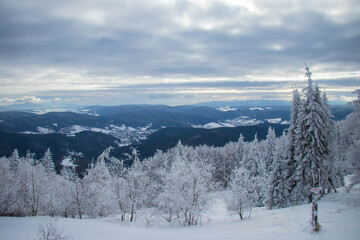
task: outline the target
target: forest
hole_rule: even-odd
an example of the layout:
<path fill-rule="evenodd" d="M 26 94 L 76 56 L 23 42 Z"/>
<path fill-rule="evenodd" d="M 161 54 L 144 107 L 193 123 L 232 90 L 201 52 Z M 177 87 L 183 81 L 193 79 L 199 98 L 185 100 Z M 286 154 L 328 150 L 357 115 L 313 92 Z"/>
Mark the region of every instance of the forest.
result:
<path fill-rule="evenodd" d="M 355 91 L 358 99 L 353 102 L 354 111 L 341 121 L 334 121 L 330 109 L 326 95 L 311 78 L 311 72 L 307 70 L 308 84 L 301 92 L 294 88 L 290 126 L 280 137 L 276 137 L 275 131 L 270 127 L 265 140 L 259 140 L 255 134 L 253 141 L 245 141 L 241 134 L 236 142 L 229 142 L 221 147 L 202 145 L 194 147 L 186 146 L 179 141 L 177 145 L 167 151 L 157 151 L 153 156 L 140 161 L 136 147 L 122 159 L 116 158 L 111 155 L 113 148 L 109 147 L 91 164 L 81 176 L 76 173 L 76 166 L 71 160 L 62 166 L 60 173 L 56 172 L 50 148 L 39 160 L 30 152 L 25 156 L 20 156 L 15 148 L 11 157 L 0 157 L 0 216 L 33 216 L 42 215 L 78 218 L 95 218 L 118 214 L 122 221 L 135 221 L 141 214 L 150 224 L 154 216 L 159 216 L 166 222 L 178 222 L 184 225 L 196 225 L 201 223 L 203 213 L 207 210 L 210 194 L 216 191 L 225 190 L 227 207 L 242 219 L 250 217 L 252 207 L 265 206 L 269 209 L 300 205 L 311 201 L 311 188 L 322 187 L 324 194 L 344 185 L 344 176 L 352 175 L 352 184 L 360 182 L 360 89 Z M 126 160 L 134 161 L 130 167 L 125 165 Z M 346 190 L 351 190 L 351 184 Z"/>

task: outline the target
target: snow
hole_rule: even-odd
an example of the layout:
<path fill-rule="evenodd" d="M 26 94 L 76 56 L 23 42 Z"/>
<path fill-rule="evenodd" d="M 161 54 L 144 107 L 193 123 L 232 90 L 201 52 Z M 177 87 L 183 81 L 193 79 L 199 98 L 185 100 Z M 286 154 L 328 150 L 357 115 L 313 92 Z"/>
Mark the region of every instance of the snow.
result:
<path fill-rule="evenodd" d="M 255 119 L 251 119 L 250 117 L 246 116 L 240 116 L 242 117 L 237 117 L 239 118 L 225 120 L 224 122 L 216 122 L 218 123 L 213 122 L 203 125 L 192 125 L 193 128 L 201 128 L 210 129 L 224 127 L 229 127 L 248 126 L 256 125 L 262 123 L 263 123 L 263 121 Z"/>
<path fill-rule="evenodd" d="M 51 129 L 47 128 L 39 127 L 37 127 L 38 132 L 41 134 L 50 134 L 55 133 L 55 131 Z"/>
<path fill-rule="evenodd" d="M 26 134 L 51 134 L 55 133 L 55 131 L 51 129 L 47 128 L 39 127 L 37 127 L 37 132 L 27 131 L 21 133 Z"/>
<path fill-rule="evenodd" d="M 127 146 L 133 144 L 131 143 L 136 143 L 147 138 L 147 136 L 154 132 L 156 130 L 151 130 L 152 125 L 150 124 L 143 127 L 139 127 L 135 128 L 122 125 L 121 126 L 111 125 L 108 127 L 101 128 L 76 125 L 61 128 L 58 133 L 65 134 L 68 136 L 75 136 L 75 134 L 85 131 L 89 131 L 102 133 L 110 135 L 120 140 L 121 141 L 116 143 L 120 146 Z"/>
<path fill-rule="evenodd" d="M 237 111 L 237 108 L 232 108 L 228 106 L 224 106 L 226 107 L 221 107 L 217 108 L 217 110 L 222 112 L 233 111 Z"/>
<path fill-rule="evenodd" d="M 282 118 L 274 118 L 272 119 L 266 119 L 266 121 L 272 124 L 277 124 L 286 125 L 290 124 L 289 121 L 285 120 L 282 120 Z"/>
<path fill-rule="evenodd" d="M 251 111 L 258 110 L 263 111 L 265 109 L 258 107 L 251 107 L 253 108 L 249 108 L 249 110 L 253 110 Z"/>
<path fill-rule="evenodd" d="M 251 217 L 241 221 L 237 215 L 230 215 L 226 208 L 223 198 L 224 192 L 214 193 L 211 210 L 202 220 L 202 225 L 190 227 L 185 227 L 175 223 L 166 223 L 158 219 L 150 227 L 146 227 L 145 220 L 139 216 L 136 222 L 132 223 L 120 221 L 118 216 L 94 219 L 80 219 L 40 217 L 0 217 L 0 239 L 35 239 L 39 225 L 43 225 L 53 220 L 59 230 L 75 240 L 89 240 L 102 239 L 106 240 L 119 239 L 152 239 L 161 240 L 170 239 L 174 240 L 193 239 L 202 240 L 221 239 L 226 240 L 237 239 L 258 240 L 262 239 L 295 240 L 306 239 L 333 240 L 338 239 L 355 240 L 359 239 L 360 233 L 360 188 L 358 184 L 349 194 L 343 188 L 339 189 L 338 193 L 331 193 L 323 197 L 319 202 L 319 221 L 322 226 L 319 233 L 312 232 L 310 223 L 311 215 L 311 204 L 304 205 L 282 209 L 268 210 L 264 207 L 253 209 Z"/>
<path fill-rule="evenodd" d="M 218 123 L 212 122 L 204 125 L 203 124 L 203 128 L 207 129 L 211 129 L 216 128 L 223 127 L 223 125 Z"/>
<path fill-rule="evenodd" d="M 69 156 L 65 158 L 64 158 L 61 163 L 62 166 L 72 167 L 76 167 L 78 165 L 74 164 L 73 159 Z"/>
<path fill-rule="evenodd" d="M 266 119 L 266 121 L 273 124 L 277 124 L 281 122 L 283 120 L 280 118 L 275 118 L 271 119 Z"/>
<path fill-rule="evenodd" d="M 71 112 L 76 113 L 90 115 L 95 116 L 97 117 L 101 115 L 94 113 L 90 112 L 90 110 L 86 109 L 67 108 L 51 108 L 49 109 L 42 109 L 32 110 L 31 112 L 35 114 L 42 115 L 47 113 L 56 112 Z"/>

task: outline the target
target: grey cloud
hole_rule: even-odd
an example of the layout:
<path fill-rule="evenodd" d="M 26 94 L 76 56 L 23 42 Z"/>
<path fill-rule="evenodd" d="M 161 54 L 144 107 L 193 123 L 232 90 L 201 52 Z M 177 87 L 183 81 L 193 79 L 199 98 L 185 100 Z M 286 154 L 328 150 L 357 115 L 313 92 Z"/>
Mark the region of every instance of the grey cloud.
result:
<path fill-rule="evenodd" d="M 6 66 L 17 66 L 22 70 L 34 65 L 38 68 L 78 69 L 92 79 L 114 77 L 133 79 L 139 76 L 152 76 L 150 79 L 168 77 L 173 84 L 154 84 L 129 86 L 124 88 L 147 92 L 152 88 L 164 89 L 168 87 L 183 88 L 279 88 L 292 83 L 290 78 L 288 82 L 264 81 L 257 82 L 245 81 L 232 81 L 177 83 L 176 77 L 184 79 L 191 77 L 221 77 L 233 79 L 240 79 L 257 72 L 264 75 L 273 70 L 288 72 L 292 69 L 301 68 L 304 60 L 312 64 L 338 64 L 333 71 L 341 70 L 341 66 L 345 64 L 355 71 L 360 67 L 360 33 L 358 29 L 360 17 L 356 15 L 351 16 L 345 23 L 334 22 L 327 13 L 304 7 L 296 11 L 285 12 L 286 7 L 275 12 L 273 17 L 279 19 L 280 24 L 263 24 L 268 19 L 273 19 L 267 15 L 250 15 L 244 7 L 226 5 L 216 1 L 205 10 L 187 1 L 178 1 L 174 4 L 162 5 L 158 3 L 153 5 L 147 1 L 106 1 L 102 2 L 92 1 L 63 1 L 56 3 L 41 1 L 25 4 L 15 1 L 1 1 L 0 6 L 0 63 L 6 70 Z M 320 80 L 319 84 L 354 87 L 359 83 L 356 78 L 343 80 Z M 86 19 L 86 14 L 94 10 L 105 13 L 104 19 Z M 182 26 L 176 19 L 188 15 L 192 21 L 188 26 Z M 0 73 L 0 78 L 12 78 L 14 82 L 19 81 L 15 75 L 5 71 Z M 221 26 L 207 29 L 198 25 L 203 22 L 217 23 Z M 115 85 L 109 91 L 117 90 Z M 240 33 L 233 33 L 237 28 Z M 75 80 L 63 79 L 67 82 Z"/>
<path fill-rule="evenodd" d="M 298 59 L 318 59 L 322 61 L 330 61 L 341 60 L 339 53 L 343 54 L 343 60 L 350 59 L 355 60 L 354 54 L 358 53 L 359 45 L 355 43 L 359 36 L 344 39 L 342 45 L 335 42 L 345 31 L 343 27 L 334 25 L 321 14 L 313 12 L 309 13 L 299 12 L 296 17 L 288 16 L 283 20 L 292 25 L 298 24 L 301 30 L 292 30 L 288 28 L 268 27 L 253 25 L 252 30 L 244 35 L 232 35 L 227 32 L 227 25 L 224 29 L 210 31 L 195 29 L 182 30 L 175 28 L 172 23 L 166 24 L 166 19 L 159 17 L 165 13 L 166 9 L 158 8 L 153 13 L 150 8 L 140 7 L 129 16 L 129 28 L 117 28 L 106 30 L 111 32 L 109 37 L 101 37 L 102 28 L 97 26 L 87 26 L 64 19 L 55 19 L 44 16 L 43 21 L 38 21 L 34 23 L 12 23 L 16 26 L 5 29 L 15 29 L 17 39 L 23 39 L 22 43 L 18 45 L 16 41 L 7 45 L 4 51 L 11 49 L 31 61 L 38 61 L 50 64 L 58 64 L 68 66 L 76 65 L 80 67 L 91 69 L 98 74 L 102 74 L 104 69 L 111 69 L 119 74 L 126 73 L 130 75 L 167 75 L 176 74 L 208 76 L 212 75 L 233 76 L 245 74 L 257 68 L 272 68 L 274 62 L 285 67 Z M 204 12 L 200 12 L 203 17 L 225 19 L 235 15 L 229 8 L 214 7 Z M 289 45 L 284 51 L 273 51 L 262 47 L 271 43 Z M 169 36 L 158 35 L 156 27 L 165 28 L 170 28 Z M 201 61 L 194 60 L 190 56 L 195 53 L 203 57 Z M 131 28 L 140 21 L 140 27 Z M 93 37 L 86 36 L 88 31 L 92 33 Z M 5 32 L 8 37 L 13 34 Z M 149 23 L 153 23 L 157 23 L 150 27 Z"/>
<path fill-rule="evenodd" d="M 319 85 L 323 85 L 336 87 L 343 86 L 347 87 L 360 88 L 360 78 L 340 78 L 340 79 L 322 80 L 324 79 L 316 80 L 316 81 Z"/>
<path fill-rule="evenodd" d="M 291 81 L 205 81 L 203 82 L 193 82 L 171 83 L 166 83 L 139 85 L 134 85 L 125 87 L 125 88 L 136 89 L 167 89 L 182 88 L 180 89 L 189 88 L 200 88 L 198 89 L 207 88 L 227 88 L 225 89 L 234 88 L 252 88 L 263 87 L 274 88 L 274 86 L 278 87 L 282 85 L 283 86 L 291 86 L 293 82 Z M 124 87 L 119 87 L 122 88 Z"/>

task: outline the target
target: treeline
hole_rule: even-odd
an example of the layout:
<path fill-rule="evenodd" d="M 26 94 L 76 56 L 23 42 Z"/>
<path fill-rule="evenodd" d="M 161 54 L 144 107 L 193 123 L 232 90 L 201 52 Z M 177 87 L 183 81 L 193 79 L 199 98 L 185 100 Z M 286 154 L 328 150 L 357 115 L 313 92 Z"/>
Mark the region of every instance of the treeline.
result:
<path fill-rule="evenodd" d="M 353 174 L 353 185 L 360 177 L 360 89 L 356 92 L 359 96 L 354 103 L 355 109 L 344 121 L 335 122 L 331 120 L 331 116 L 326 97 L 312 81 L 308 70 L 308 86 L 304 90 L 303 98 L 296 89 L 293 93 L 293 105 L 290 129 L 278 138 L 270 127 L 265 140 L 259 141 L 256 134 L 252 142 L 245 142 L 242 136 L 235 142 L 230 142 L 222 147 L 213 147 L 205 145 L 194 147 L 185 146 L 180 142 L 173 148 L 165 152 L 159 150 L 150 158 L 140 161 L 137 150 L 133 149 L 132 153 L 121 159 L 111 156 L 112 147 L 107 148 L 80 178 L 76 173 L 76 166 L 70 162 L 62 167 L 60 174 L 56 174 L 50 148 L 40 160 L 30 153 L 21 158 L 15 149 L 11 157 L 1 157 L 0 162 L 0 216 L 28 216 L 45 215 L 83 218 L 84 216 L 92 218 L 114 215 L 120 215 L 122 221 L 133 221 L 142 216 L 150 223 L 154 216 L 160 217 L 170 222 L 177 221 L 185 225 L 194 225 L 200 223 L 203 215 L 208 208 L 211 194 L 215 191 L 226 189 L 226 200 L 229 210 L 238 214 L 241 219 L 249 215 L 254 206 L 266 206 L 270 208 L 279 208 L 306 203 L 311 199 L 310 188 L 319 186 L 323 187 L 324 193 L 344 185 L 343 179 L 345 175 Z M 124 162 L 130 159 L 134 163 L 129 167 L 124 166 Z"/>

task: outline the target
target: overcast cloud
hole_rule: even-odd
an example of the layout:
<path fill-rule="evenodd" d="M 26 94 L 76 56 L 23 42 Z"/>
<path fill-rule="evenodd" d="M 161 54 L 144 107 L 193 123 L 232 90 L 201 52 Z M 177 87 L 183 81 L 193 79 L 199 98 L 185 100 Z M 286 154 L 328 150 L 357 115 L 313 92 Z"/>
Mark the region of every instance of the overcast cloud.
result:
<path fill-rule="evenodd" d="M 104 104 L 111 105 L 135 103 L 155 103 L 176 105 L 218 100 L 243 100 L 251 98 L 291 99 L 292 85 L 302 89 L 306 82 L 304 75 L 304 61 L 310 66 L 314 79 L 327 93 L 330 100 L 348 100 L 354 90 L 360 88 L 360 4 L 358 0 L 276 1 L 206 0 L 127 0 L 70 0 L 53 1 L 41 0 L 24 1 L 2 0 L 0 4 L 0 106 L 20 101 L 31 102 L 51 101 L 84 104 Z"/>

